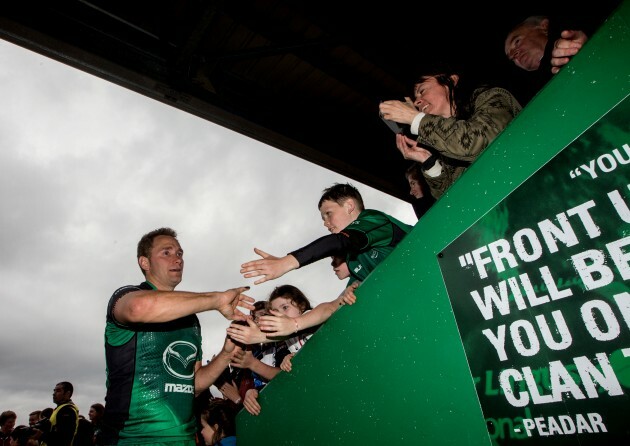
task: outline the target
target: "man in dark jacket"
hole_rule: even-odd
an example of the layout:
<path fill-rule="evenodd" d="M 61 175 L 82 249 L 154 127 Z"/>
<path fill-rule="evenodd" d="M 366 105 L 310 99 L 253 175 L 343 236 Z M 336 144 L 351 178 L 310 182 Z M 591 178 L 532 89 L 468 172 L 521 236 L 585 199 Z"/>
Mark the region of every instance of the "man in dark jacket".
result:
<path fill-rule="evenodd" d="M 79 409 L 71 400 L 73 393 L 73 385 L 69 382 L 64 381 L 57 384 L 53 390 L 53 402 L 57 405 L 49 419 L 45 422 L 40 422 L 41 429 L 43 433 L 40 438 L 42 446 L 72 446 L 74 438 L 76 434 L 79 422 Z"/>

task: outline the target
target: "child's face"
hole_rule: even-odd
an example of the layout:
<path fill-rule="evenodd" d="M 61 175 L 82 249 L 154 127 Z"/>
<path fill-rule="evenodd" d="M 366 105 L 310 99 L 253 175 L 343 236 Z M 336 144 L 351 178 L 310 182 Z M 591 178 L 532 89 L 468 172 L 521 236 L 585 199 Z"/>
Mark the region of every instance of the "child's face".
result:
<path fill-rule="evenodd" d="M 284 297 L 280 297 L 275 299 L 271 302 L 270 307 L 272 310 L 281 312 L 283 314 L 288 317 L 299 317 L 302 313 L 298 307 L 289 299 Z"/>
<path fill-rule="evenodd" d="M 202 429 L 201 434 L 204 440 L 205 445 L 213 445 L 220 439 L 215 439 L 216 431 L 213 426 L 210 426 L 202 417 L 201 422 Z"/>
<path fill-rule="evenodd" d="M 332 260 L 331 265 L 333 268 L 334 273 L 335 273 L 339 280 L 343 280 L 351 276 L 347 264 L 343 258 L 333 257 Z"/>
<path fill-rule="evenodd" d="M 407 177 L 407 178 L 410 189 L 410 195 L 411 195 L 416 198 L 419 199 L 423 197 L 423 193 L 422 188 L 419 182 L 415 179 L 410 176 Z"/>
<path fill-rule="evenodd" d="M 352 200 L 347 200 L 341 205 L 334 201 L 329 200 L 325 200 L 320 207 L 320 213 L 325 226 L 331 233 L 338 233 L 350 224 L 355 218 L 352 214 Z"/>

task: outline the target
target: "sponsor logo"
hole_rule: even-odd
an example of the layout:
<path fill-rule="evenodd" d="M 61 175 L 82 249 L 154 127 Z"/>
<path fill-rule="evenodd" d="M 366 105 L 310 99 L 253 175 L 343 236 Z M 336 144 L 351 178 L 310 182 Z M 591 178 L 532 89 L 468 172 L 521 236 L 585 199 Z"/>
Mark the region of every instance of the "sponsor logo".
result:
<path fill-rule="evenodd" d="M 165 392 L 180 393 L 186 393 L 193 394 L 194 392 L 194 386 L 189 384 L 181 384 L 169 383 L 165 383 Z"/>
<path fill-rule="evenodd" d="M 194 376 L 194 368 L 190 363 L 194 363 L 198 352 L 197 348 L 193 343 L 182 341 L 174 341 L 163 351 L 163 365 L 167 372 L 173 377 L 183 379 L 192 379 Z"/>

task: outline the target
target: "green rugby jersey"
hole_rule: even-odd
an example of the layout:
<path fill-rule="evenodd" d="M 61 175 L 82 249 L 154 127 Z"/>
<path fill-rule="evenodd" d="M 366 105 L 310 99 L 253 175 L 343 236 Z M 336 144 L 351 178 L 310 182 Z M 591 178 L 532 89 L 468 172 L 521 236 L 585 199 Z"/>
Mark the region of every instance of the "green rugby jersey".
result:
<path fill-rule="evenodd" d="M 367 236 L 367 243 L 357 252 L 349 252 L 345 258 L 351 275 L 348 285 L 358 280 L 363 281 L 394 249 L 406 234 L 410 232 L 413 226 L 406 224 L 383 212 L 370 209 L 366 209 L 359 214 L 356 220 L 350 223 L 342 232 L 349 231 L 359 231 Z"/>
<path fill-rule="evenodd" d="M 105 336 L 107 387 L 106 405 L 104 418 L 106 443 L 122 445 L 168 443 L 187 445 L 195 445 L 196 422 L 193 411 L 194 387 L 194 369 L 196 361 L 201 361 L 202 357 L 200 324 L 196 314 L 170 322 L 154 324 L 140 324 L 129 326 L 118 323 L 113 317 L 113 309 L 116 302 L 128 292 L 155 289 L 148 281 L 137 286 L 125 286 L 116 291 L 111 298 L 108 306 Z"/>

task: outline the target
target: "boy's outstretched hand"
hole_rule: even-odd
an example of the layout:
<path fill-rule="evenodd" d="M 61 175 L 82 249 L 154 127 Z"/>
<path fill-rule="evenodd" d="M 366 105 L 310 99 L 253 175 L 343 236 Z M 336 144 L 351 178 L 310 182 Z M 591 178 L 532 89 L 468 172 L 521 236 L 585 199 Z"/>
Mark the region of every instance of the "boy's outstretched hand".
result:
<path fill-rule="evenodd" d="M 255 285 L 280 277 L 291 270 L 299 268 L 299 262 L 291 255 L 287 255 L 283 257 L 276 257 L 265 252 L 257 248 L 254 248 L 255 253 L 262 257 L 262 259 L 249 261 L 241 265 L 240 273 L 246 278 L 262 276 L 264 277 L 254 282 Z"/>

